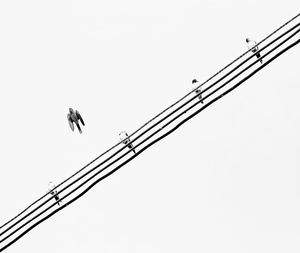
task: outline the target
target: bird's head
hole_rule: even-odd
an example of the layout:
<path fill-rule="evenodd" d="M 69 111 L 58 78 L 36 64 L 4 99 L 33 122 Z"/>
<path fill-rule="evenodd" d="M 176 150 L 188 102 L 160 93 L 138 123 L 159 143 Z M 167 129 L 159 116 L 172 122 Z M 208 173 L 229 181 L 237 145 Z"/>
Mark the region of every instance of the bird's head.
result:
<path fill-rule="evenodd" d="M 69 112 L 72 113 L 74 112 L 72 108 L 69 108 Z"/>
<path fill-rule="evenodd" d="M 49 189 L 51 189 L 55 188 L 55 186 L 53 182 L 51 180 L 48 184 Z"/>
<path fill-rule="evenodd" d="M 193 79 L 192 81 L 192 85 L 193 84 L 198 82 L 197 79 Z"/>
<path fill-rule="evenodd" d="M 126 131 L 121 131 L 123 132 L 119 133 L 119 136 L 121 140 L 123 140 L 127 138 L 128 134 L 127 135 Z"/>
<path fill-rule="evenodd" d="M 246 39 L 247 44 L 250 40 L 249 38 L 246 38 Z"/>

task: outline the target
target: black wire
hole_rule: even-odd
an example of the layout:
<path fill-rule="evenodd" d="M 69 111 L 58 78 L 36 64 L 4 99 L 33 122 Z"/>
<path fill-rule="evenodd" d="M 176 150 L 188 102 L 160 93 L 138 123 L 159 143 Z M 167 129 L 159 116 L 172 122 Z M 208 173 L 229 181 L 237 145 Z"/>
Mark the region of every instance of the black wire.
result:
<path fill-rule="evenodd" d="M 97 175 L 113 164 L 118 161 L 130 152 L 130 150 L 123 155 L 108 165 L 75 189 L 60 200 L 62 200 L 74 192 L 85 184 Z M 122 150 L 127 147 L 124 146 L 123 148 L 114 154 L 103 162 L 98 165 L 73 182 L 59 192 L 57 193 L 63 192 L 64 190 L 72 185 L 77 182 L 88 174 L 90 173 L 103 164 Z M 168 115 L 160 121 L 140 135 L 134 139 L 131 143 L 139 138 L 159 123 L 160 123 L 180 109 L 191 101 L 195 98 L 199 96 L 197 95 L 191 99 L 183 105 Z M 207 98 L 223 87 L 242 73 L 248 69 L 255 64 L 258 60 L 257 61 L 248 66 L 248 67 L 232 78 L 216 90 L 211 93 L 207 96 L 203 98 L 203 100 Z M 20 220 L 4 231 L 0 234 L 1 235 L 2 235 L 20 222 L 26 218 L 31 214 L 37 210 L 53 198 L 54 197 L 52 197 L 24 217 Z M 2 242 L 26 225 L 34 219 L 54 206 L 56 204 L 53 204 L 53 205 L 23 225 L 15 231 L 0 241 L 0 243 Z M 300 25 L 298 23 L 297 25 L 277 38 L 275 39 L 263 48 L 262 47 L 261 51 L 265 49 L 267 47 L 272 44 L 283 36 L 296 27 Z M 299 32 L 299 29 L 298 31 L 289 37 L 274 48 L 269 52 L 262 57 L 261 58 L 265 57 L 289 39 Z M 202 92 L 204 92 L 211 87 L 224 78 L 225 77 L 223 77 L 208 88 L 207 89 Z M 251 55 L 251 57 L 250 57 L 242 63 L 240 65 L 244 64 L 247 61 L 251 58 L 255 56 L 256 55 Z M 149 137 L 136 146 L 137 147 L 149 139 Z M 170 122 L 170 123 L 177 119 L 181 114 L 174 119 Z M 225 76 L 227 76 L 234 71 L 237 67 L 235 69 L 230 72 Z M 194 105 L 187 110 L 189 110 L 193 107 L 196 105 Z"/>
<path fill-rule="evenodd" d="M 249 74 L 236 84 L 215 98 L 210 101 L 202 107 L 192 114 L 183 120 L 170 130 L 166 133 L 156 139 L 148 144 L 135 154 L 114 169 L 98 179 L 93 183 L 86 189 L 81 193 L 67 203 L 63 205 L 45 217 L 34 224 L 17 237 L 12 241 L 0 249 L 2 251 L 11 245 L 27 233 L 36 226 L 50 217 L 70 204 L 82 196 L 92 188 L 98 183 L 118 170 L 122 167 L 141 153 L 157 142 L 164 138 L 173 132 L 177 129 L 182 125 L 202 111 L 209 106 L 215 102 L 235 89 L 255 74 L 274 60 L 285 52 L 293 47 L 299 43 L 300 39 L 285 48 L 278 53 L 259 67 Z M 200 104 L 199 100 L 196 104 Z"/>
<path fill-rule="evenodd" d="M 138 132 L 147 125 L 160 116 L 165 112 L 180 102 L 196 90 L 222 72 L 249 52 L 253 49 L 251 48 L 243 54 L 238 57 L 215 74 L 197 87 L 192 91 L 187 94 L 170 106 L 154 117 L 143 125 L 130 135 L 129 134 L 129 138 Z M 54 190 L 62 185 L 78 174 L 82 171 L 101 157 L 119 145 L 123 141 L 120 141 L 112 147 L 101 154 L 83 167 L 72 175 L 56 186 L 53 190 Z M 49 192 L 40 197 L 38 200 L 35 201 L 9 221 L 0 226 L 0 230 L 2 228 L 14 220 L 28 210 L 28 209 L 41 200 L 49 194 Z M 299 13 L 291 19 L 278 28 L 266 37 L 255 46 L 256 47 L 257 46 L 266 40 L 274 34 L 290 23 L 297 18 L 300 14 L 300 13 Z"/>
<path fill-rule="evenodd" d="M 83 183 L 83 184 L 77 188 L 77 189 L 73 190 L 73 192 L 82 186 L 84 184 L 86 183 Z M 129 152 L 131 151 L 128 151 L 127 153 L 122 156 L 123 157 L 124 156 Z M 106 168 L 110 166 L 112 163 L 107 166 L 106 167 Z M 86 182 L 90 180 L 91 179 L 87 180 Z M 148 139 L 151 137 L 146 138 Z M 98 174 L 101 172 L 96 173 Z M 69 195 L 72 193 L 67 194 Z M 63 197 L 65 198 L 68 196 Z M 139 146 L 141 144 L 140 142 Z M 120 159 L 119 157 L 118 161 Z M 94 174 L 93 178 L 95 176 Z M 284 43 L 283 41 L 282 43 Z M 169 122 L 168 124 L 170 124 Z M 98 166 L 100 166 L 99 164 Z M 273 48 L 273 50 L 274 50 L 274 49 Z M 192 105 L 192 107 L 193 107 L 193 106 Z M 186 111 L 187 111 L 187 110 L 186 109 Z M 184 113 L 185 113 L 185 112 L 184 111 Z M 178 117 L 177 116 L 177 118 L 178 118 Z M 114 163 L 114 162 L 113 161 L 113 163 Z M 105 168 L 104 167 L 104 169 L 105 169 Z M 103 170 L 102 169 L 102 171 L 103 171 Z M 49 209 L 49 208 L 48 207 L 48 209 Z M 47 210 L 46 209 L 46 211 L 47 211 Z"/>

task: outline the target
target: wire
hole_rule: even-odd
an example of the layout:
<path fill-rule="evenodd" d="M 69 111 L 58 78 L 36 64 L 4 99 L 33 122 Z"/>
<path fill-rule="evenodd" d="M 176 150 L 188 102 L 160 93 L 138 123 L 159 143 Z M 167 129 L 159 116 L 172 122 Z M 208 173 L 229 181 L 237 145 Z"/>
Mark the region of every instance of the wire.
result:
<path fill-rule="evenodd" d="M 251 67 L 253 64 L 247 68 Z M 106 168 L 112 164 L 108 165 Z M 49 201 L 51 198 L 47 201 L 45 203 Z M 5 230 L 2 234 L 6 232 Z M 101 164 L 96 167 L 99 167 Z M 42 206 L 39 206 L 37 209 Z M 279 36 L 282 37 L 283 35 Z M 63 190 L 59 191 L 62 192 Z M 1 241 L 5 240 L 6 238 Z M 275 40 L 272 43 L 274 43 Z M 194 98 L 197 97 L 197 95 Z M 140 137 L 137 137 L 136 139 Z M 125 147 L 123 147 L 123 150 Z M 117 159 L 118 160 L 121 158 Z M 263 50 L 262 48 L 261 50 Z M 79 179 L 77 181 L 80 180 Z M 268 43 L 271 44 L 271 43 Z M 265 57 L 266 55 L 264 56 Z M 128 152 L 125 155 L 126 155 Z M 34 210 L 35 211 L 36 209 Z M 276 40 L 278 39 L 278 38 Z M 274 50 L 274 49 L 273 49 Z M 251 58 L 251 57 L 250 57 Z M 228 83 L 228 82 L 227 82 Z M 224 86 L 224 85 L 223 85 Z M 220 89 L 220 88 L 219 88 Z M 204 92 L 204 91 L 203 92 Z M 215 91 L 216 92 L 216 91 Z M 129 152 L 130 152 L 130 151 Z M 121 157 L 122 158 L 122 157 Z M 116 161 L 115 161 L 116 162 Z M 113 162 L 114 163 L 114 162 Z M 102 164 L 103 164 L 103 163 Z M 95 169 L 95 168 L 94 168 Z M 88 180 L 89 181 L 89 180 Z M 42 204 L 43 205 L 43 204 Z M 29 215 L 29 214 L 28 214 Z M 20 222 L 20 221 L 19 222 Z"/>
<path fill-rule="evenodd" d="M 222 72 L 241 58 L 253 49 L 254 48 L 251 48 L 243 54 L 238 57 L 219 71 L 196 88 L 181 98 L 151 119 L 135 131 L 130 135 L 129 134 L 129 138 L 138 132 L 142 129 L 160 116 L 167 111 L 179 103 L 188 96 L 203 85 L 215 77 Z M 121 141 L 116 144 L 101 154 L 69 177 L 56 186 L 53 190 L 54 190 L 62 185 L 77 175 L 86 168 L 90 165 L 109 152 L 122 143 L 122 141 Z M 31 207 L 41 200 L 49 194 L 49 192 L 48 192 L 35 201 L 22 211 L 10 220 L 2 225 L 1 224 L 0 229 L 2 228 L 11 222 L 24 213 Z M 266 37 L 255 46 L 259 45 L 290 23 L 298 17 L 300 16 L 300 13 L 295 16 L 282 25 Z"/>
<path fill-rule="evenodd" d="M 170 130 L 147 145 L 139 151 L 133 156 L 132 156 L 114 169 L 98 179 L 93 183 L 86 189 L 81 193 L 71 200 L 45 217 L 34 224 L 21 234 L 12 241 L 0 249 L 2 251 L 18 240 L 36 226 L 50 217 L 70 204 L 82 196 L 92 188 L 98 183 L 118 170 L 122 167 L 141 153 L 157 142 L 164 138 L 173 132 L 177 129 L 182 125 L 202 111 L 209 106 L 215 102 L 235 89 L 255 74 L 274 60 L 285 52 L 293 47 L 299 43 L 300 39 L 285 48 L 278 53 L 269 60 L 249 74 L 236 84 L 215 98 L 209 102 L 192 114 L 183 120 Z M 199 100 L 196 104 L 200 104 Z M 258 62 L 258 60 L 255 61 Z"/>
<path fill-rule="evenodd" d="M 287 41 L 289 38 L 288 38 L 279 45 L 275 48 L 273 49 L 268 53 L 264 56 L 264 57 L 272 51 L 273 51 L 282 44 L 286 42 L 285 41 Z M 72 191 L 74 192 L 75 191 L 88 181 L 90 180 L 90 179 L 88 180 L 76 189 Z M 258 61 L 255 62 L 252 64 L 249 66 L 248 67 L 248 68 L 252 66 L 253 66 L 253 64 L 254 64 Z M 130 152 L 129 150 L 127 153 L 122 156 L 124 156 Z M 106 167 L 106 168 L 110 166 L 112 163 L 107 166 Z M 298 31 L 299 33 L 299 30 L 295 33 L 294 33 L 295 35 Z M 217 91 L 213 91 L 214 94 Z M 241 73 L 245 71 L 244 69 Z M 151 136 L 147 138 L 148 140 Z M 290 36 L 291 39 L 292 36 L 294 35 Z M 177 119 L 179 116 L 181 115 L 177 116 Z M 138 144 L 138 147 L 140 144 L 142 143 Z M 223 86 L 226 85 L 225 83 Z M 219 89 L 222 87 L 217 88 Z M 98 167 L 101 165 L 96 166 Z M 98 174 L 101 172 L 96 173 Z M 67 194 L 69 195 L 72 193 Z M 64 198 L 67 197 L 66 195 Z M 227 84 L 229 82 L 228 80 Z M 210 93 L 209 97 L 211 95 Z M 207 97 L 203 98 L 206 99 L 206 98 Z M 174 120 L 175 119 L 171 120 L 174 121 Z M 171 122 L 167 123 L 170 124 L 170 123 Z M 159 132 L 161 130 L 160 128 Z M 93 178 L 95 176 L 94 174 Z M 184 112 L 185 113 L 187 110 Z M 117 159 L 118 160 L 121 158 Z M 105 168 L 102 170 L 103 171 Z"/>
<path fill-rule="evenodd" d="M 112 155 L 97 166 L 90 170 L 80 177 L 58 192 L 57 194 L 59 194 L 80 180 L 87 175 L 94 171 L 94 170 L 108 161 L 117 154 L 121 152 L 125 148 L 125 146 Z M 170 113 L 158 122 L 149 128 L 137 137 L 132 141 L 129 143 L 133 143 L 136 140 L 140 138 L 142 136 L 160 123 L 162 122 L 189 103 L 199 95 L 196 95 L 184 104 L 182 105 L 174 111 Z M 8 231 L 13 227 L 19 223 L 37 210 L 39 209 L 53 198 L 53 196 L 39 206 L 37 207 L 21 219 L 19 221 L 12 225 L 0 234 L 0 236 L 7 232 Z M 251 54 L 251 56 L 249 57 L 243 62 L 213 84 L 206 89 L 202 91 L 202 93 L 214 86 L 216 84 L 234 71 L 240 66 L 250 59 L 256 55 Z M 275 42 L 294 29 L 300 25 L 300 23 L 299 23 L 275 39 L 260 50 L 261 51 Z M 244 70 L 235 76 L 208 96 L 209 97 L 210 96 L 219 90 L 242 73 L 255 64 L 257 62 L 254 62 Z M 287 39 L 262 57 L 260 58 L 266 57 L 269 53 L 273 51 L 293 36 L 296 34 L 294 34 Z M 116 160 L 105 167 L 105 169 L 109 167 L 111 165 L 118 161 L 130 152 L 130 151 L 124 155 L 120 157 Z M 0 243 L 5 240 L 8 236 L 1 240 Z M 203 100 L 207 98 L 208 97 L 204 97 Z M 103 171 L 102 169 L 99 173 Z M 86 181 L 87 183 L 90 179 Z M 139 145 L 135 146 L 138 147 Z M 73 190 L 71 193 L 74 192 Z M 69 193 L 67 196 L 70 195 Z"/>

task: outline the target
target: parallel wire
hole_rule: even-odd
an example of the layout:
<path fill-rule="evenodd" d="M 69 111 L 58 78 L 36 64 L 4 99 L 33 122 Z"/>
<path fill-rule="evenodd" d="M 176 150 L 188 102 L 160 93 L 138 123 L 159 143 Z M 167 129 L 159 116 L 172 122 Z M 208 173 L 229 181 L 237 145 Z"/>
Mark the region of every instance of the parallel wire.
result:
<path fill-rule="evenodd" d="M 77 182 L 103 164 L 108 161 L 117 154 L 127 147 L 125 146 L 112 155 L 97 166 L 90 170 L 80 177 L 58 192 L 57 194 L 59 194 Z M 131 140 L 131 144 L 133 142 L 149 131 L 157 125 L 162 122 L 189 103 L 199 95 L 198 93 L 197 95 L 192 98 L 174 111 L 170 113 L 158 122 L 156 123 L 141 134 L 132 141 Z M 14 224 L 12 225 L 4 231 L 0 233 L 0 236 L 7 232 L 9 230 L 23 220 L 40 208 L 48 202 L 53 198 L 53 196 L 47 200 L 39 206 L 37 207 L 29 213 Z M 228 73 L 206 89 L 201 92 L 203 93 L 215 85 L 237 69 L 250 59 L 256 55 L 252 54 L 250 54 L 252 55 Z M 269 43 L 264 47 L 259 51 L 261 51 L 275 42 L 294 29 L 300 25 L 300 23 L 299 23 Z M 232 78 L 208 96 L 216 92 L 242 73 L 249 68 L 255 64 L 255 62 L 239 73 Z M 266 56 L 277 48 L 290 38 L 296 34 L 294 32 L 294 35 L 292 35 L 287 39 L 262 57 L 261 58 L 265 57 Z M 127 154 L 131 152 L 129 150 L 127 153 L 120 157 L 116 160 L 105 167 L 105 169 L 116 162 L 122 158 Z M 8 236 L 4 238 L 4 239 L 0 241 L 0 243 L 5 240 Z M 202 100 L 207 98 L 205 96 Z M 140 145 L 136 145 L 137 148 Z M 87 182 L 91 179 L 89 179 L 85 182 Z M 102 169 L 99 173 L 103 171 Z M 74 192 L 73 190 L 71 193 Z M 66 195 L 69 196 L 70 194 Z"/>
<path fill-rule="evenodd" d="M 210 96 L 218 90 L 225 86 L 227 84 L 238 76 L 256 63 L 258 60 L 257 61 L 248 66 L 248 67 L 232 78 L 216 90 L 215 90 L 211 93 L 202 99 L 205 99 Z M 278 45 L 262 57 L 261 58 L 265 57 L 292 37 L 297 33 L 300 31 L 300 30 L 299 30 L 295 32 L 295 33 L 285 40 Z M 107 168 L 120 159 L 129 153 L 131 151 L 128 151 L 128 152 L 118 159 L 112 163 L 108 165 L 103 169 L 99 172 L 95 174 L 92 178 L 99 174 L 102 171 Z M 168 123 L 166 124 L 168 125 L 176 119 L 180 117 L 181 116 L 200 102 L 198 102 L 182 113 Z M 51 206 L 43 212 L 36 216 L 25 224 L 17 229 L 18 230 L 25 226 L 26 225 L 34 219 L 39 216 L 43 213 L 45 212 L 55 205 L 54 203 L 52 206 Z M 81 187 L 90 180 L 92 179 L 90 178 L 75 189 L 70 193 L 64 197 L 63 196 L 62 200 L 72 193 L 79 189 Z M 140 143 L 141 144 L 136 145 L 136 147 L 140 145 L 148 139 L 155 135 L 158 132 L 162 130 L 162 128 L 161 128 L 145 140 Z M 2 241 L 3 241 L 13 234 L 10 234 L 10 235 L 3 239 Z M 102 164 L 99 165 L 95 167 L 98 167 Z M 273 40 L 272 44 L 274 42 Z M 197 96 L 198 95 L 194 96 L 197 97 Z M 163 127 L 164 128 L 166 125 Z M 13 232 L 14 233 L 17 231 Z"/>
<path fill-rule="evenodd" d="M 262 40 L 255 46 L 247 51 L 243 54 L 238 57 L 215 74 L 204 82 L 199 85 L 198 87 L 191 91 L 171 105 L 151 119 L 131 134 L 130 133 L 129 138 L 138 132 L 142 129 L 160 116 L 167 111 L 179 103 L 192 93 L 197 89 L 198 89 L 206 83 L 208 82 L 240 59 L 254 48 L 259 45 L 265 41 L 280 30 L 286 26 L 298 17 L 300 16 L 300 13 L 299 13 L 275 30 L 270 34 Z M 83 167 L 72 175 L 66 179 L 56 186 L 53 190 L 54 190 L 62 185 L 77 175 L 82 171 L 101 157 L 103 156 L 109 152 L 122 143 L 122 141 L 121 141 L 116 144 L 101 154 Z M 0 229 L 2 228 L 14 220 L 21 215 L 38 202 L 49 194 L 49 192 L 48 192 L 35 201 L 22 211 L 10 220 L 2 225 L 1 224 Z"/>
<path fill-rule="evenodd" d="M 50 200 L 51 198 L 49 200 L 44 203 L 36 209 L 34 211 L 41 207 L 41 206 Z M 64 191 L 64 190 L 70 186 L 70 185 L 67 187 L 66 187 L 62 190 L 60 192 Z M 211 85 L 210 87 L 203 91 L 204 92 L 212 86 L 214 85 Z M 198 96 L 196 95 L 193 99 Z M 140 136 L 135 139 L 135 140 L 141 136 L 140 134 Z M 7 230 L 2 233 L 2 234 L 6 232 Z M 253 54 L 250 58 L 254 56 Z M 262 49 L 261 49 L 262 51 L 265 47 Z M 245 63 L 248 59 L 245 61 L 244 61 Z M 101 164 L 98 166 L 97 166 L 98 168 Z M 286 31 L 285 35 L 287 33 Z M 281 38 L 283 36 L 282 34 Z M 267 44 L 266 48 L 268 46 Z M 236 66 L 235 70 L 237 68 Z M 227 76 L 229 74 L 228 72 Z M 190 102 L 192 100 L 191 98 Z M 106 159 L 105 163 L 107 161 Z M 82 178 L 81 176 L 80 180 Z M 77 182 L 79 180 L 78 178 Z M 73 184 L 72 182 L 71 186 Z M 30 215 L 32 213 L 31 211 Z M 10 226 L 9 230 L 11 228 Z M 240 64 L 241 65 L 244 63 Z M 221 78 L 222 79 L 225 77 Z M 124 146 L 123 149 L 125 148 Z M 270 42 L 269 44 L 271 44 Z M 26 218 L 25 216 L 24 218 Z M 298 25 L 299 25 L 299 24 L 298 23 Z M 296 27 L 296 26 L 295 25 L 295 27 Z M 291 30 L 291 29 L 290 28 L 290 30 Z M 186 104 L 187 104 L 187 103 L 186 102 Z M 143 134 L 142 133 L 142 135 L 143 135 Z M 117 151 L 117 153 L 118 153 L 118 152 Z M 102 162 L 102 164 L 103 164 L 103 163 Z M 86 175 L 86 174 L 85 173 L 85 175 Z M 52 196 L 52 198 L 53 198 L 53 197 Z M 28 213 L 28 215 L 29 215 L 29 214 Z M 19 222 L 20 222 L 20 221 L 19 220 Z M 18 222 L 17 221 L 17 223 L 18 223 Z M 16 225 L 16 224 L 15 223 L 15 225 Z"/>
<path fill-rule="evenodd" d="M 215 73 L 215 74 L 205 81 L 199 85 L 194 89 L 178 100 L 174 103 L 158 114 L 139 128 L 128 137 L 130 137 L 135 134 L 151 122 L 160 116 L 165 112 L 170 109 L 183 100 L 202 86 L 218 75 L 230 66 L 232 65 L 240 59 L 259 45 L 265 41 L 280 30 L 286 26 L 298 17 L 300 16 L 300 13 L 298 13 L 298 14 L 285 23 L 275 30 L 262 40 L 253 47 L 251 48 L 224 67 L 219 71 Z"/>
<path fill-rule="evenodd" d="M 36 226 L 67 206 L 82 196 L 93 187 L 98 183 L 115 172 L 123 166 L 133 159 L 138 155 L 160 140 L 164 138 L 168 135 L 173 132 L 186 122 L 195 116 L 203 110 L 221 98 L 235 89 L 248 79 L 259 71 L 282 54 L 299 43 L 300 39 L 285 48 L 278 53 L 269 60 L 249 74 L 236 84 L 203 106 L 195 112 L 183 120 L 170 130 L 147 145 L 139 151 L 133 156 L 128 159 L 114 169 L 103 176 L 97 180 L 81 193 L 67 203 L 65 204 L 34 224 L 21 234 L 12 241 L 0 249 L 2 251 L 11 245 L 27 233 Z M 198 104 L 202 101 L 199 101 L 195 104 Z M 257 59 L 255 63 L 259 62 Z"/>

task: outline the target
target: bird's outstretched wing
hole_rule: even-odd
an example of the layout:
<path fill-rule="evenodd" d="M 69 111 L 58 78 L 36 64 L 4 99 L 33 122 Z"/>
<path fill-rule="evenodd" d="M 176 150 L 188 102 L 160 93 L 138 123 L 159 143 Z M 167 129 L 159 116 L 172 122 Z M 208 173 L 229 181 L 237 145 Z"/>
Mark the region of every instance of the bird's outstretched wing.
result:
<path fill-rule="evenodd" d="M 85 126 L 84 122 L 79 112 L 76 110 L 75 112 L 76 116 L 81 122 L 83 126 Z"/>
<path fill-rule="evenodd" d="M 73 130 L 71 131 L 74 131 L 74 127 L 73 122 L 69 113 L 67 116 L 70 128 Z"/>

